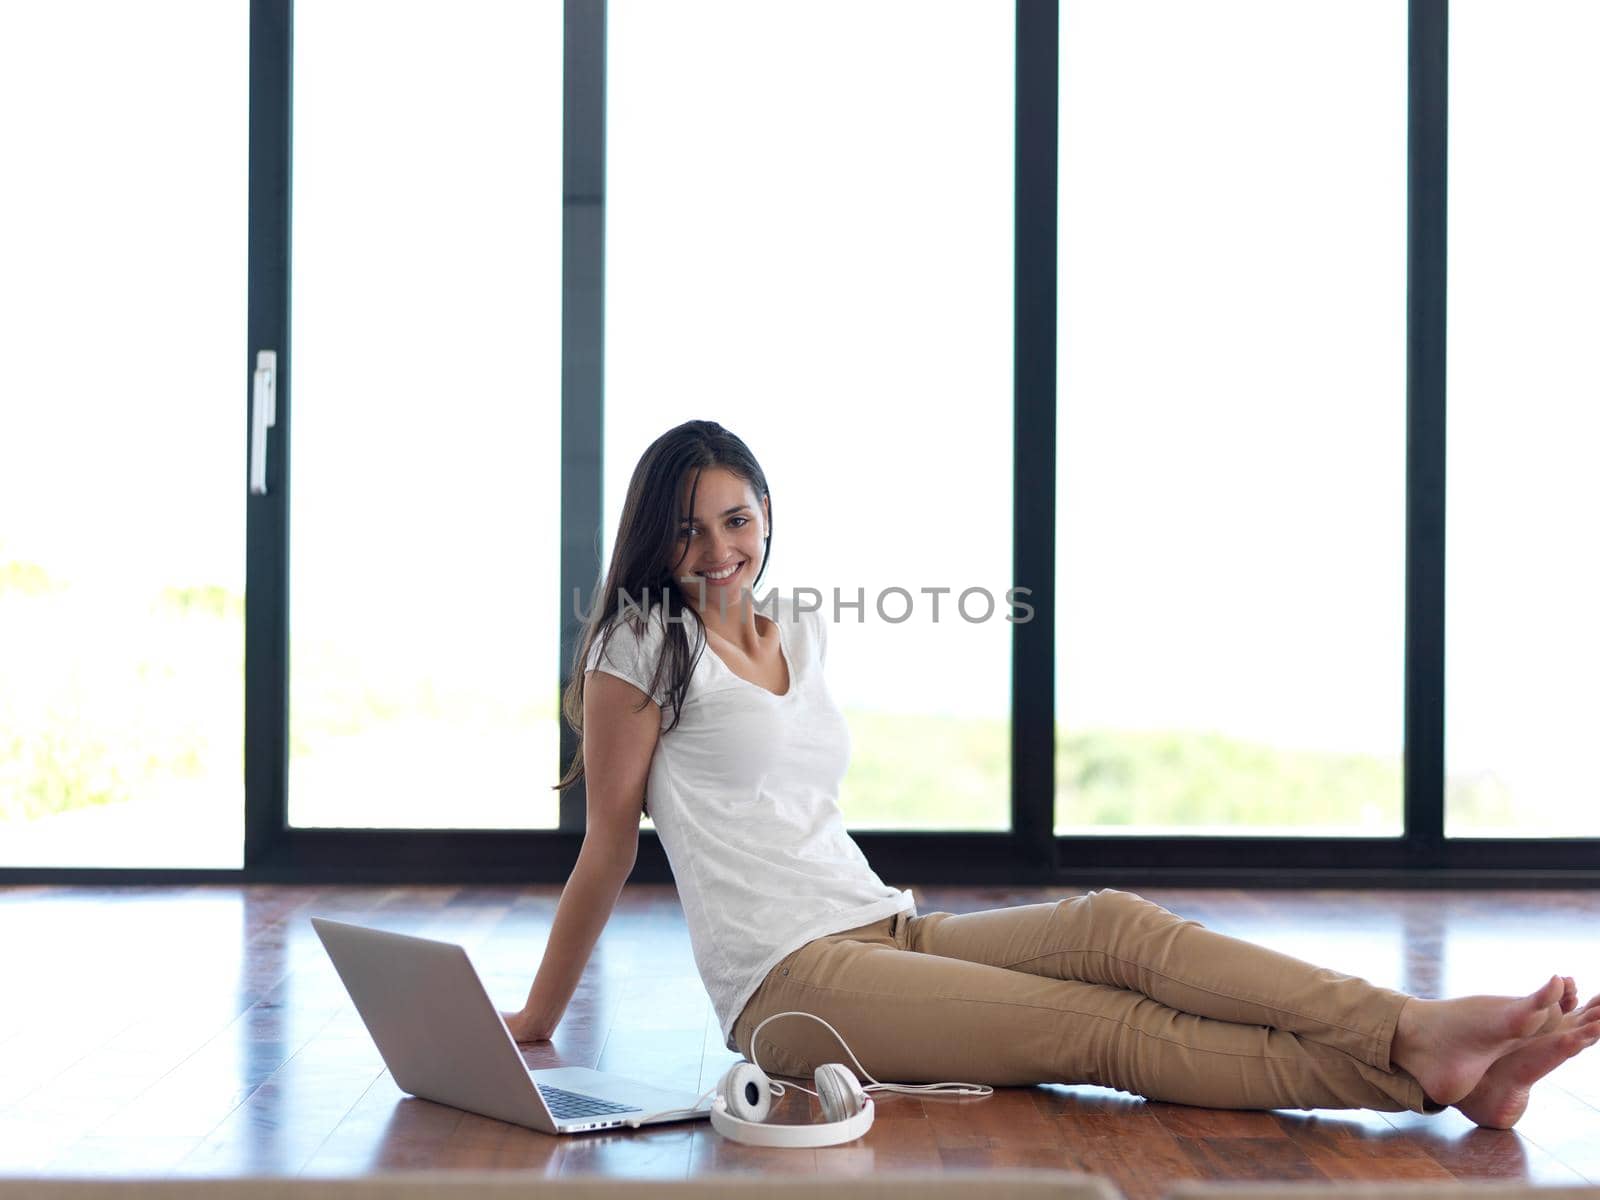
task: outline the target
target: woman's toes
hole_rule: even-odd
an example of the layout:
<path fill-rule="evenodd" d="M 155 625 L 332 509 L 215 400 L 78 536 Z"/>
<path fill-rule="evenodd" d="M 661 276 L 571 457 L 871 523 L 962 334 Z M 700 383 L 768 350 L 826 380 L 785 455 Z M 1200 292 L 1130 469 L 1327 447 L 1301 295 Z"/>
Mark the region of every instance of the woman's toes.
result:
<path fill-rule="evenodd" d="M 1560 976 L 1552 976 L 1550 980 L 1536 992 L 1531 994 L 1520 1004 L 1513 1007 L 1507 1035 L 1511 1038 L 1524 1038 L 1537 1035 L 1546 1027 L 1552 1009 L 1556 1008 L 1562 996 L 1566 981 Z"/>
<path fill-rule="evenodd" d="M 1532 1036 L 1539 1036 L 1572 1027 L 1583 1019 L 1583 1015 L 1600 1002 L 1600 996 L 1596 996 L 1579 1008 L 1577 990 L 1572 977 L 1564 977 L 1564 988 L 1558 1007 L 1545 1010 L 1545 1019 Z"/>
<path fill-rule="evenodd" d="M 1532 1007 L 1543 1008 L 1558 1004 L 1562 998 L 1566 989 L 1567 980 L 1562 976 L 1554 975 L 1533 993 L 1526 998 Z"/>

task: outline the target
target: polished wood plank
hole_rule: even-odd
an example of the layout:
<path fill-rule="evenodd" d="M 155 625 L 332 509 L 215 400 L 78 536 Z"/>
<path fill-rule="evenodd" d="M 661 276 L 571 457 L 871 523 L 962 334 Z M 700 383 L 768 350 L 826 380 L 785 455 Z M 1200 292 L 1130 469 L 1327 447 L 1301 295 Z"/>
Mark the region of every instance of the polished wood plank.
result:
<path fill-rule="evenodd" d="M 1168 1134 L 1124 1133 L 1092 1123 L 1088 1126 L 1063 1126 L 1063 1145 L 1071 1156 L 1072 1169 L 1108 1178 L 1128 1200 L 1161 1200 L 1176 1181 L 1210 1179 L 1199 1170 L 1177 1139 Z"/>
<path fill-rule="evenodd" d="M 1461 1180 L 1523 1181 L 1542 1185 L 1581 1184 L 1590 1181 L 1532 1140 L 1533 1134 L 1519 1130 L 1506 1131 L 1477 1128 L 1453 1109 L 1444 1113 L 1431 1115 L 1405 1113 L 1384 1115 L 1453 1176 Z M 1596 1113 L 1595 1131 L 1600 1132 L 1600 1113 Z"/>
<path fill-rule="evenodd" d="M 1394 1128 L 1378 1113 L 1325 1110 L 1311 1113 L 1279 1111 L 1272 1114 L 1286 1134 L 1327 1179 L 1345 1181 L 1452 1181 L 1456 1177 L 1409 1137 Z"/>
<path fill-rule="evenodd" d="M 1149 1107 L 1160 1124 L 1178 1137 L 1193 1139 L 1215 1138 L 1284 1140 L 1288 1136 L 1272 1113 L 1263 1111 L 1206 1109 L 1152 1101 Z"/>
<path fill-rule="evenodd" d="M 1565 1089 L 1547 1080 L 1547 1084 L 1534 1089 L 1528 1113 L 1515 1131 L 1522 1140 L 1548 1153 L 1565 1167 L 1571 1168 L 1590 1182 L 1600 1183 L 1600 1125 L 1595 1108 Z"/>
<path fill-rule="evenodd" d="M 558 1139 L 402 1094 L 389 1076 L 307 920 L 314 913 L 465 945 L 498 1006 L 513 1009 L 524 999 L 559 899 L 559 887 L 214 887 L 0 887 L 0 941 L 18 970 L 0 992 L 0 1173 L 125 1175 L 353 1174 L 434 1168 L 512 1167 L 545 1175 L 662 1178 L 774 1171 L 847 1175 L 932 1168 L 1053 1167 L 1105 1174 L 1132 1200 L 1155 1200 L 1177 1180 L 1524 1180 L 1542 1184 L 1600 1182 L 1600 1058 L 1593 1053 L 1565 1065 L 1536 1090 L 1528 1115 L 1514 1132 L 1477 1130 L 1457 1114 L 1188 1109 L 1076 1083 L 1000 1089 L 989 1099 L 878 1095 L 875 1127 L 854 1144 L 791 1152 L 731 1144 L 700 1121 Z M 1600 959 L 1600 894 L 1585 892 L 1262 892 L 1150 889 L 1145 896 L 1215 929 L 1421 996 L 1533 988 L 1553 971 L 1575 974 L 1585 997 L 1600 987 L 1585 969 Z M 523 1048 L 529 1066 L 586 1065 L 636 1075 L 696 1093 L 712 1086 L 733 1062 L 697 974 L 672 887 L 628 887 L 552 1043 Z M 917 888 L 919 911 L 964 911 L 1050 900 L 1066 893 L 1029 889 Z M 778 1105 L 777 1120 L 817 1120 L 817 1101 L 794 1089 Z"/>
<path fill-rule="evenodd" d="M 1179 1137 L 1180 1144 L 1205 1178 L 1260 1182 L 1323 1182 L 1328 1178 L 1291 1139 L 1279 1137 Z"/>

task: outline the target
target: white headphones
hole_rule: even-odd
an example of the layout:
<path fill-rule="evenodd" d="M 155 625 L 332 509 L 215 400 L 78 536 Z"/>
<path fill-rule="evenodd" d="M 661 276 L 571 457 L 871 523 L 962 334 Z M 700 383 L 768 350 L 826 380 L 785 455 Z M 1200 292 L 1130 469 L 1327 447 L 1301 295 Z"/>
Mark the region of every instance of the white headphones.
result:
<path fill-rule="evenodd" d="M 752 1054 L 761 1028 L 779 1016 L 806 1016 L 823 1024 L 838 1038 L 862 1075 L 873 1082 L 864 1088 L 853 1073 L 840 1063 L 822 1064 L 813 1075 L 818 1090 L 800 1089 L 818 1097 L 826 1121 L 807 1125 L 776 1125 L 767 1123 L 774 1097 L 786 1095 L 787 1085 L 772 1081 L 756 1062 L 736 1062 L 715 1086 L 696 1100 L 716 1092 L 709 1116 L 712 1126 L 723 1135 L 742 1144 L 772 1147 L 819 1147 L 852 1141 L 864 1135 L 874 1122 L 875 1108 L 869 1091 L 880 1090 L 909 1094 L 992 1095 L 992 1086 L 954 1083 L 914 1085 L 883 1084 L 868 1075 L 835 1028 L 816 1015 L 792 1010 L 768 1016 L 751 1035 Z M 665 1110 L 627 1121 L 636 1129 L 644 1120 L 672 1112 L 692 1113 L 692 1109 Z"/>
<path fill-rule="evenodd" d="M 854 1141 L 865 1134 L 875 1119 L 875 1106 L 852 1072 L 838 1063 L 822 1064 L 813 1075 L 825 1122 L 802 1125 L 766 1124 L 775 1097 L 785 1094 L 785 1085 L 771 1081 L 759 1067 L 742 1061 L 731 1067 L 719 1084 L 709 1117 L 713 1128 L 730 1139 L 747 1145 L 786 1147 L 816 1147 Z"/>

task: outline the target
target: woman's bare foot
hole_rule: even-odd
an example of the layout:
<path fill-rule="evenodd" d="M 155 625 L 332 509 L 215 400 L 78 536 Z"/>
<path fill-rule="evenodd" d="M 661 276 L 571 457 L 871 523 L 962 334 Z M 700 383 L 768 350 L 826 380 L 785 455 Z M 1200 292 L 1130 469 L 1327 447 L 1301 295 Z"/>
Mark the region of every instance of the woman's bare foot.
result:
<path fill-rule="evenodd" d="M 1448 1000 L 1408 999 L 1401 1009 L 1391 1048 L 1391 1062 L 1416 1078 L 1428 1096 L 1442 1105 L 1455 1105 L 1471 1093 L 1493 1064 L 1516 1049 L 1520 1042 L 1539 1035 L 1553 1014 L 1559 1018 L 1566 980 L 1554 975 L 1541 989 L 1525 997 L 1474 996 Z"/>
<path fill-rule="evenodd" d="M 1454 1106 L 1479 1126 L 1497 1129 L 1511 1129 L 1526 1110 L 1532 1085 L 1568 1059 L 1600 1040 L 1600 997 L 1596 997 L 1581 1009 L 1564 1017 L 1556 1031 L 1535 1036 L 1491 1065 L 1477 1085 Z"/>

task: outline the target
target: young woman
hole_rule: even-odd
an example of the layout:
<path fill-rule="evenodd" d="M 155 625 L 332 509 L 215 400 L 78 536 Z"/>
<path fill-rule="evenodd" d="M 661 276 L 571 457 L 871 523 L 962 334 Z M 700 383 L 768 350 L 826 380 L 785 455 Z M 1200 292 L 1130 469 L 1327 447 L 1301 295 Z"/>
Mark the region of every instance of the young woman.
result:
<path fill-rule="evenodd" d="M 1579 1007 L 1573 980 L 1557 975 L 1528 996 L 1421 1000 L 1209 930 L 1130 893 L 1107 889 L 1068 899 L 966 914 L 916 913 L 912 893 L 884 886 L 845 829 L 836 798 L 851 753 L 848 727 L 824 684 L 828 615 L 756 593 L 774 528 L 766 477 L 743 442 L 714 422 L 692 421 L 668 431 L 645 451 L 629 486 L 615 549 L 563 702 L 581 749 L 558 789 L 587 777 L 587 832 L 525 1007 L 505 1020 L 520 1042 L 552 1035 L 635 861 L 641 810 L 651 815 L 676 879 L 696 962 L 730 1048 L 751 1057 L 750 1033 L 769 1015 L 796 1009 L 831 1023 L 873 1077 L 907 1083 L 959 1079 L 998 1085 L 1087 1082 L 1176 1103 L 1225 1108 L 1363 1108 L 1436 1112 L 1453 1105 L 1478 1124 L 1508 1129 L 1525 1111 L 1531 1084 L 1600 1038 L 1600 996 Z M 779 1075 L 807 1075 L 821 1062 L 849 1060 L 822 1024 L 789 1016 L 763 1029 L 758 1059 Z"/>

